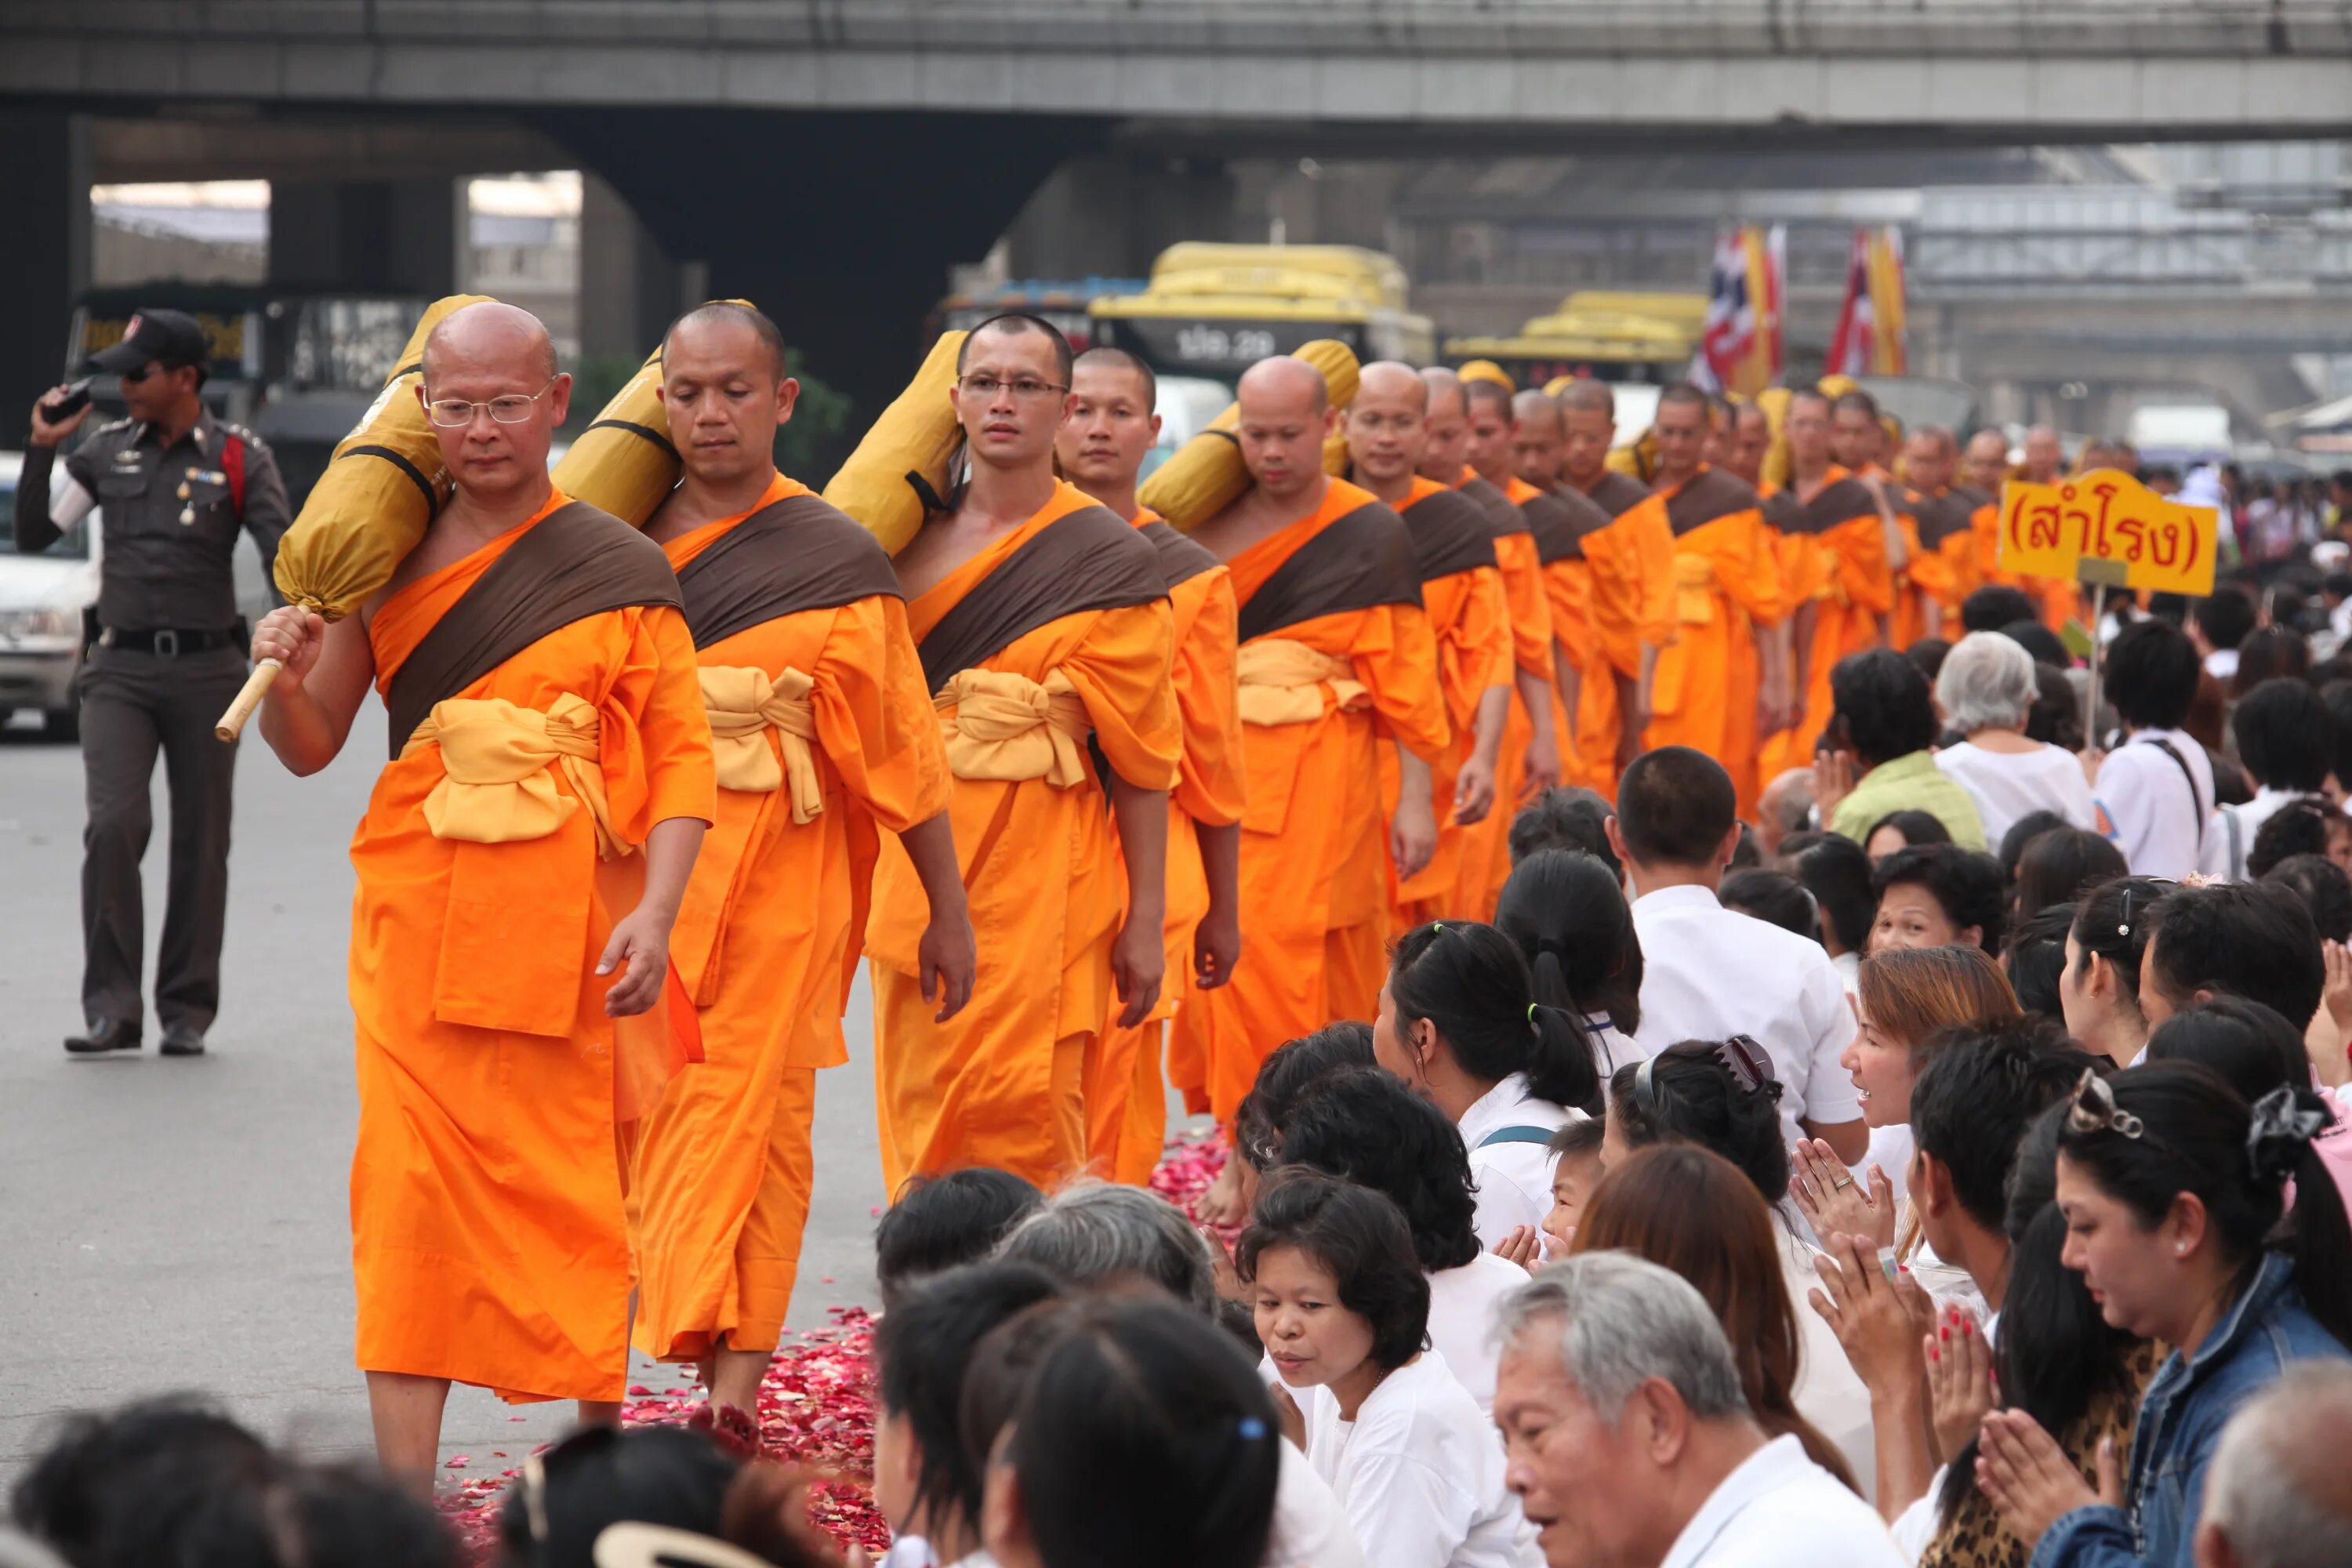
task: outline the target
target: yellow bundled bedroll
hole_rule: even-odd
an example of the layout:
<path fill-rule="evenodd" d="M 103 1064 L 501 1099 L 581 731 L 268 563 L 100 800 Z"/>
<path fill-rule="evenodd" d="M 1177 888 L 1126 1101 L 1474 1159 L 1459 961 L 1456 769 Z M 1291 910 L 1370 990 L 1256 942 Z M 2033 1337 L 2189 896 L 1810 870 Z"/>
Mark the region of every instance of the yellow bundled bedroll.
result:
<path fill-rule="evenodd" d="M 1238 426 L 1238 405 L 1230 405 L 1148 479 L 1139 491 L 1138 500 L 1181 531 L 1188 531 L 1230 506 L 1247 490 L 1250 480 L 1233 432 Z M 1351 348 L 1335 340 L 1320 339 L 1303 344 L 1294 355 L 1323 374 L 1331 407 L 1344 408 L 1356 392 L 1360 366 Z M 1325 468 L 1331 472 L 1335 458 L 1344 468 L 1346 447 L 1335 437 L 1325 448 Z"/>
<path fill-rule="evenodd" d="M 378 397 L 333 455 L 277 550 L 273 577 L 286 602 L 337 621 L 386 584 L 400 563 L 417 544 L 453 487 L 443 467 L 439 443 L 414 390 L 422 384 L 424 344 L 441 321 L 464 306 L 490 300 L 488 296 L 459 295 L 438 300 L 425 311 Z M 223 741 L 235 739 L 277 677 L 278 662 L 266 659 L 256 669 L 215 729 Z"/>
<path fill-rule="evenodd" d="M 967 332 L 955 331 L 941 334 L 905 390 L 888 405 L 823 491 L 823 498 L 867 528 L 894 556 L 915 538 L 929 513 L 945 505 L 950 487 L 950 469 L 962 444 L 962 432 L 948 396 L 956 378 L 956 363 Z"/>
<path fill-rule="evenodd" d="M 677 482 L 683 467 L 670 436 L 666 408 L 661 399 L 664 346 L 658 343 L 641 366 L 570 447 L 552 472 L 553 483 L 566 494 L 643 528 Z M 748 300 L 710 301 L 753 308 Z"/>

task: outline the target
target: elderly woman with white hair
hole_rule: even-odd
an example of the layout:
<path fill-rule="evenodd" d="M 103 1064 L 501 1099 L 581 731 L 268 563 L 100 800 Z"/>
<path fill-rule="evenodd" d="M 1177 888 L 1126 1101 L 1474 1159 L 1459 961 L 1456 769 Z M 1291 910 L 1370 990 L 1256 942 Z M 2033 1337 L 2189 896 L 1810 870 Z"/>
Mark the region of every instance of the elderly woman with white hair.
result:
<path fill-rule="evenodd" d="M 2011 824 L 2036 811 L 2059 813 L 2072 826 L 2094 827 L 2095 807 L 2080 759 L 2062 748 L 2028 739 L 2023 731 L 2037 694 L 2034 658 L 2021 644 L 1998 632 L 1977 632 L 1966 637 L 1949 651 L 1937 679 L 1937 694 L 1948 726 L 1966 735 L 1963 742 L 1936 753 L 1937 766 L 1966 790 L 1978 807 L 1989 844 L 2000 845 Z"/>

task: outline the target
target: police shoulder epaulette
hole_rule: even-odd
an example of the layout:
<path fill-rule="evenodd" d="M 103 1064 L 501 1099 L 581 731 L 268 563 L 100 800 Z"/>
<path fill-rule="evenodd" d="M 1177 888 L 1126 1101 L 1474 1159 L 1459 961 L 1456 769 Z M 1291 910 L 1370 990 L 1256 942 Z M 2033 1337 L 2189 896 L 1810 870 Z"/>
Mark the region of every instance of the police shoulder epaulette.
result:
<path fill-rule="evenodd" d="M 141 423 L 131 417 L 127 416 L 96 427 L 92 434 L 104 434 L 131 428 Z"/>
<path fill-rule="evenodd" d="M 242 440 L 248 447 L 267 451 L 267 443 L 250 428 L 236 422 L 223 420 L 216 422 L 217 428 Z"/>

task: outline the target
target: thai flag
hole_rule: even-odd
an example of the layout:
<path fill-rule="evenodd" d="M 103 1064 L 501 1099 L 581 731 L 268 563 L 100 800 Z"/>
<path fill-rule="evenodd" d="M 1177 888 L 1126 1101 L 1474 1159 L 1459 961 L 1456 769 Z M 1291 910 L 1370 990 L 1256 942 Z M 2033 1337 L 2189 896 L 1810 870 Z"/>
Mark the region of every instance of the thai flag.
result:
<path fill-rule="evenodd" d="M 1853 237 L 1845 293 L 1825 360 L 1824 373 L 1857 376 L 1870 374 L 1874 368 L 1876 324 L 1870 275 L 1870 237 L 1867 230 L 1857 228 Z"/>
<path fill-rule="evenodd" d="M 1743 363 L 1757 347 L 1757 311 L 1749 289 L 1749 258 L 1746 235 L 1740 230 L 1723 235 L 1713 259 L 1707 312 L 1704 320 L 1699 347 L 1688 374 L 1695 383 L 1709 391 L 1721 390 L 1735 384 Z"/>

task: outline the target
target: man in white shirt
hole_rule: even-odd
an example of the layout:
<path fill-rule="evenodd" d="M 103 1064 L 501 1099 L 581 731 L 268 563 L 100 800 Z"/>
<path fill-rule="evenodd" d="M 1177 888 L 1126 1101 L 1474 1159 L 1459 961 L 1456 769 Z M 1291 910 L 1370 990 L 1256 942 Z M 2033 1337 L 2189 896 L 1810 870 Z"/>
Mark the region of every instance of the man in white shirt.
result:
<path fill-rule="evenodd" d="M 2105 757 L 2093 787 L 2099 830 L 2118 845 L 2133 875 L 2179 879 L 2199 869 L 2214 799 L 2210 763 L 2201 744 L 2180 729 L 2197 694 L 2200 668 L 2198 651 L 2186 634 L 2162 620 L 2133 624 L 2117 636 L 2105 658 L 2105 693 L 2121 720 L 2128 739 Z"/>
<path fill-rule="evenodd" d="M 2246 862 L 2261 827 L 2292 799 L 2321 793 L 2334 770 L 2337 727 L 2332 711 L 2310 683 L 2294 677 L 2264 680 L 2239 700 L 2230 718 L 2239 760 L 2257 787 L 2253 799 L 2242 805 L 2220 807 L 2209 821 L 2200 868 L 2210 877 L 2242 880 L 2247 876 Z"/>
<path fill-rule="evenodd" d="M 1820 943 L 1723 907 L 1717 891 L 1740 833 L 1732 780 L 1715 760 L 1689 748 L 1667 747 L 1646 752 L 1627 770 L 1619 787 L 1618 811 L 1606 828 L 1636 894 L 1632 910 L 1644 961 L 1636 1047 L 1646 1058 L 1685 1039 L 1720 1040 L 1745 1033 L 1765 1047 L 1783 1089 L 1780 1108 L 1787 1136 L 1823 1139 L 1850 1165 L 1861 1161 L 1869 1142 L 1856 1090 L 1839 1060 L 1857 1028 L 1839 973 Z"/>
<path fill-rule="evenodd" d="M 1809 1458 L 1794 1436 L 1768 1440 L 1747 1405 L 1731 1349 L 1713 1311 L 1693 1286 L 1666 1268 L 1621 1251 L 1598 1251 L 1548 1265 L 1498 1310 L 1503 1345 L 1494 1416 L 1505 1438 L 1507 1485 L 1518 1497 L 1551 1568 L 1895 1568 L 1906 1563 L 1872 1508 Z"/>
<path fill-rule="evenodd" d="M 2202 656 L 2203 669 L 2219 680 L 2228 682 L 2237 674 L 2242 642 L 2255 627 L 2258 617 L 2253 601 L 2232 584 L 2220 584 L 2212 595 L 2195 601 L 2187 630 Z"/>

